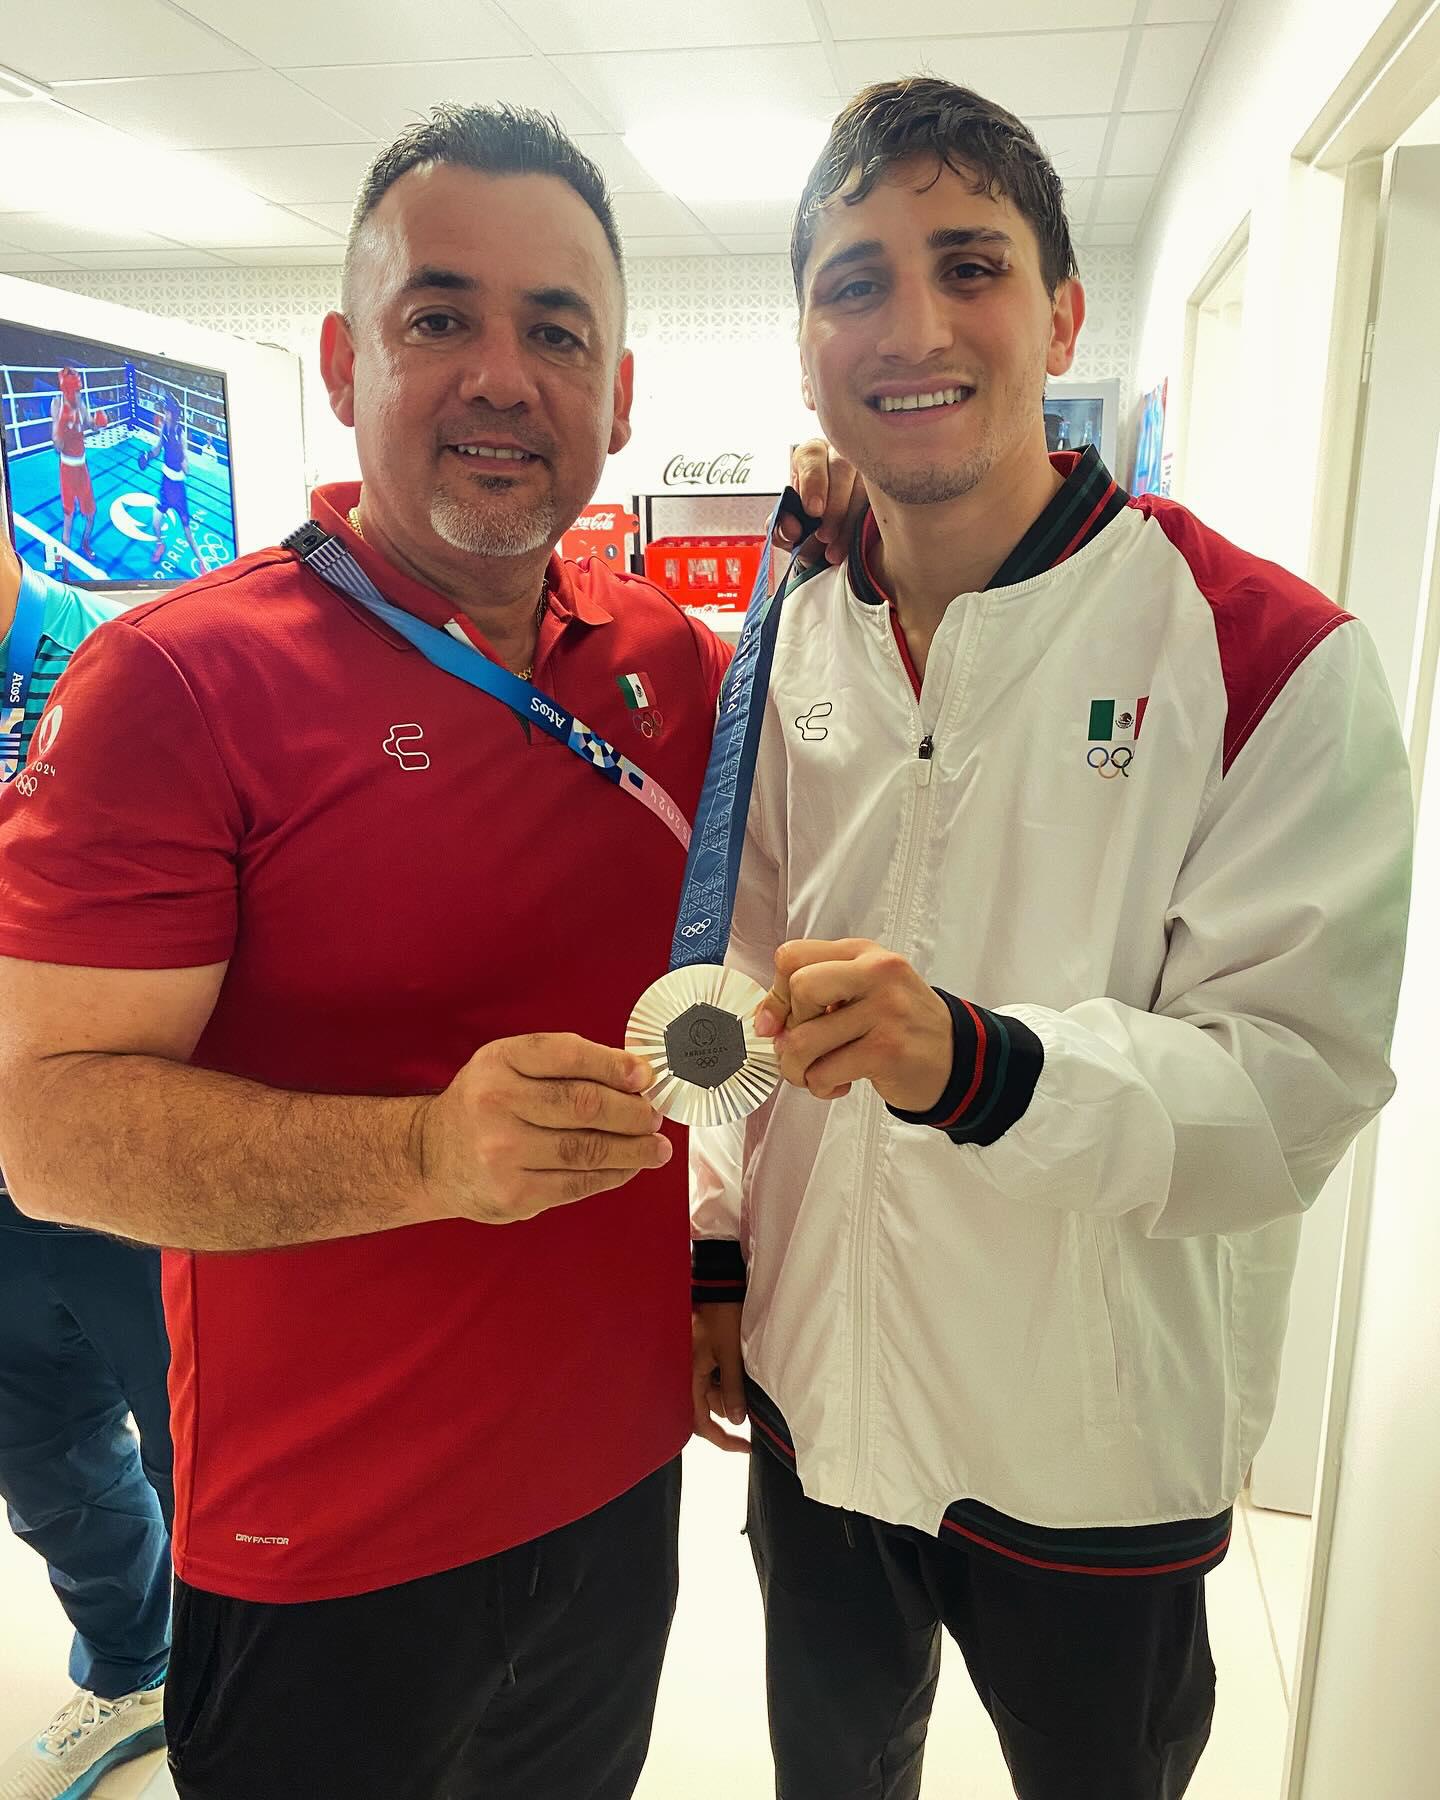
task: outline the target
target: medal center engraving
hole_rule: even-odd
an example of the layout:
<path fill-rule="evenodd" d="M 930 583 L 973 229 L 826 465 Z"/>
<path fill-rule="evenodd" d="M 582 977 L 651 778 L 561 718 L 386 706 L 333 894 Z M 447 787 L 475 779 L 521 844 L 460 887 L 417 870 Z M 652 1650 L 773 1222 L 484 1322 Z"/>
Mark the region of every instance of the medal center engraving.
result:
<path fill-rule="evenodd" d="M 719 1087 L 741 1069 L 747 1059 L 742 1022 L 731 1013 L 705 1002 L 699 1002 L 687 1008 L 665 1029 L 664 1038 L 667 1064 L 673 1074 L 695 1086 L 708 1089 Z"/>

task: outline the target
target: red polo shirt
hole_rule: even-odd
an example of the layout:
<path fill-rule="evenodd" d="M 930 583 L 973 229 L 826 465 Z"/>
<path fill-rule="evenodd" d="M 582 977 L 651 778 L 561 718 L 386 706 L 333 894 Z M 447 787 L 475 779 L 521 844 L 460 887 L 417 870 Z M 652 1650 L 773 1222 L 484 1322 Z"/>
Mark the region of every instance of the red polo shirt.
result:
<path fill-rule="evenodd" d="M 531 1031 L 567 1031 L 619 1045 L 633 1001 L 665 967 L 685 855 L 661 821 L 504 707 L 443 672 L 279 548 L 255 554 L 102 627 L 77 653 L 51 704 L 61 720 L 29 795 L 12 784 L 0 798 L 0 955 L 78 965 L 145 969 L 228 962 L 228 974 L 193 1061 L 282 1089 L 382 1095 L 439 1090 L 485 1041 Z M 621 1189 L 507 1228 L 453 1221 L 244 1256 L 166 1253 L 165 1279 L 177 1461 L 176 1569 L 192 1585 L 256 1601 L 291 1602 L 354 1594 L 455 1567 L 547 1532 L 611 1500 L 677 1452 L 689 1433 L 689 1282 L 685 1156 Z M 603 565 L 553 562 L 535 679 L 659 780 L 689 816 L 698 798 L 726 650 L 652 586 Z M 436 624 L 454 607 L 391 568 L 343 524 L 355 487 L 317 492 L 314 516 L 341 536 L 391 601 Z"/>

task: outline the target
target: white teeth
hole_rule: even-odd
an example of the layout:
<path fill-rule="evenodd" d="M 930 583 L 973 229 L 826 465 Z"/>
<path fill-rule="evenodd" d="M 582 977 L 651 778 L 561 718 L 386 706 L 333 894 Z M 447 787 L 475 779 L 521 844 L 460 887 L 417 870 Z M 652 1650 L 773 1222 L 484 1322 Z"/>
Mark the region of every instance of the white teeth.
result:
<path fill-rule="evenodd" d="M 928 394 L 899 396 L 882 396 L 877 403 L 880 411 L 887 413 L 903 410 L 925 410 L 944 405 L 951 405 L 965 393 L 966 389 L 949 388 Z"/>
<path fill-rule="evenodd" d="M 531 459 L 531 453 L 522 449 L 474 444 L 461 444 L 452 446 L 458 453 L 473 456 L 483 456 L 488 459 L 525 461 Z"/>

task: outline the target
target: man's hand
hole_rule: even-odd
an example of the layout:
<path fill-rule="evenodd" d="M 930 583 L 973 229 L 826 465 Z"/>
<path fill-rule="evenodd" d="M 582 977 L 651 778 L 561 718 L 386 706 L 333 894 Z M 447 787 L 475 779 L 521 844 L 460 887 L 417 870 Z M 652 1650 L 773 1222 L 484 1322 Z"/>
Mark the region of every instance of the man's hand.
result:
<path fill-rule="evenodd" d="M 867 504 L 865 483 L 852 466 L 837 454 L 824 438 L 816 438 L 799 445 L 792 454 L 791 480 L 807 513 L 822 520 L 815 532 L 801 543 L 799 523 L 787 515 L 777 525 L 777 535 L 783 544 L 796 550 L 804 561 L 828 560 L 834 566 L 846 561 L 853 527 Z"/>
<path fill-rule="evenodd" d="M 842 1097 L 856 1080 L 868 1079 L 886 1103 L 906 1112 L 927 1112 L 939 1102 L 951 1076 L 954 1051 L 953 1028 L 948 1006 L 903 957 L 866 939 L 792 941 L 780 947 L 775 956 L 776 982 L 755 1020 L 760 1036 L 775 1038 L 783 1078 L 825 1100 Z"/>
<path fill-rule="evenodd" d="M 644 1060 L 570 1034 L 538 1034 L 494 1041 L 477 1052 L 444 1091 L 424 1103 L 417 1117 L 415 1144 L 424 1187 L 436 1217 L 461 1217 L 495 1225 L 528 1219 L 545 1210 L 625 1185 L 638 1171 L 660 1167 L 671 1159 L 674 1146 L 659 1132 L 664 1120 L 642 1095 L 655 1076 Z"/>
<path fill-rule="evenodd" d="M 739 1426 L 746 1418 L 741 1347 L 741 1304 L 731 1302 L 700 1305 L 694 1309 L 692 1383 L 694 1433 L 725 1451 L 747 1453 L 750 1448 L 749 1440 L 724 1429 L 722 1418 Z"/>

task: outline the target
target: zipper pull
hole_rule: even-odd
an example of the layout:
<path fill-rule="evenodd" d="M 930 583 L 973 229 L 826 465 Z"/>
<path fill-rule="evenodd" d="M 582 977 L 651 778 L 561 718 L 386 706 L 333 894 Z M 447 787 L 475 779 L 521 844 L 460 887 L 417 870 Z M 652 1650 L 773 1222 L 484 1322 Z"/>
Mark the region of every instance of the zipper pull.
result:
<path fill-rule="evenodd" d="M 919 744 L 916 767 L 916 778 L 918 785 L 924 786 L 929 785 L 931 777 L 933 753 L 934 748 L 932 735 L 927 733 Z"/>

